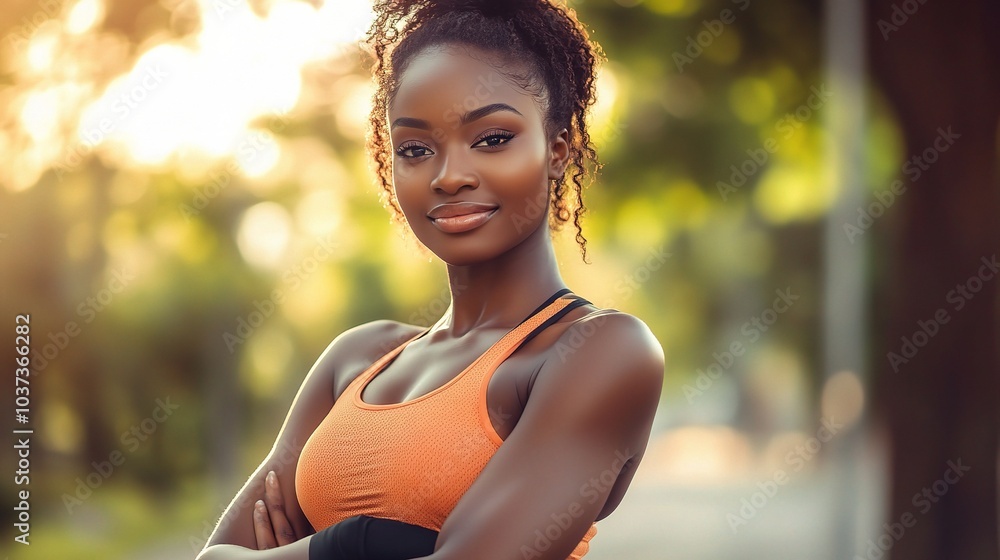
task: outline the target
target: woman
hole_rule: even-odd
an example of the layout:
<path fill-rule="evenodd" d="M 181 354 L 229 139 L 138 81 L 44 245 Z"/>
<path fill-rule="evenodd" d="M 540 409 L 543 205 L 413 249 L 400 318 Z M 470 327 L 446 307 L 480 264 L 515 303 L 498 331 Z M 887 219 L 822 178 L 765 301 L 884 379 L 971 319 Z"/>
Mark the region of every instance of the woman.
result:
<path fill-rule="evenodd" d="M 600 521 L 619 504 L 645 450 L 661 388 L 664 364 L 662 348 L 642 320 L 613 309 L 599 309 L 566 288 L 555 259 L 550 232 L 570 220 L 569 195 L 575 196 L 573 220 L 585 260 L 587 247 L 580 228 L 582 181 L 595 159 L 584 116 L 594 101 L 595 66 L 601 55 L 571 11 L 544 0 L 378 0 L 368 40 L 377 84 L 369 143 L 388 205 L 425 247 L 447 264 L 452 304 L 437 323 L 427 328 L 380 320 L 347 330 L 333 341 L 308 374 L 293 403 L 273 449 L 228 508 L 200 559 L 427 558 L 437 560 L 578 559 L 584 555 Z"/>

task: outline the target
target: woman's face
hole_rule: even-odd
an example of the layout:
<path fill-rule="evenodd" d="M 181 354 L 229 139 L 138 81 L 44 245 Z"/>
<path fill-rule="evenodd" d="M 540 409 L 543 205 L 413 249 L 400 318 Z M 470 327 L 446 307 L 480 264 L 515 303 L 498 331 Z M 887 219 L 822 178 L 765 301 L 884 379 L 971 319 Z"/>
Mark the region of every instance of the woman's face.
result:
<path fill-rule="evenodd" d="M 429 48 L 414 57 L 402 75 L 396 95 L 387 112 L 393 156 L 393 188 L 404 217 L 418 239 L 445 262 L 459 266 L 490 260 L 517 246 L 543 226 L 547 229 L 549 180 L 561 178 L 568 159 L 567 135 L 564 131 L 551 140 L 546 136 L 543 115 L 536 98 L 510 82 L 492 66 L 481 60 L 483 53 L 461 47 L 447 46 Z"/>

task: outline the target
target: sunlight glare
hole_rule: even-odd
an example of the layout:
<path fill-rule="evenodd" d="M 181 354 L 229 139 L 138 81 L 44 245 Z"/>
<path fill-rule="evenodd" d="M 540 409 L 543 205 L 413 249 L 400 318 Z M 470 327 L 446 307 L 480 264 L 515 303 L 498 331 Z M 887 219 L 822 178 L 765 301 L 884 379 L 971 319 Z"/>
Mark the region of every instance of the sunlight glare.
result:
<path fill-rule="evenodd" d="M 36 144 L 42 144 L 48 141 L 55 135 L 58 124 L 59 106 L 59 97 L 56 87 L 30 93 L 21 108 L 20 117 L 23 128 Z"/>
<path fill-rule="evenodd" d="M 134 163 L 141 165 L 160 165 L 182 152 L 193 149 L 219 159 L 237 155 L 249 135 L 259 134 L 249 124 L 263 117 L 286 114 L 296 105 L 302 90 L 302 68 L 308 63 L 338 55 L 347 43 L 360 39 L 372 16 L 368 3 L 326 4 L 319 10 L 305 3 L 287 0 L 273 3 L 265 17 L 258 16 L 245 2 L 220 2 L 201 0 L 202 27 L 193 44 L 158 44 L 140 56 L 131 71 L 113 81 L 102 96 L 86 109 L 80 123 L 80 140 L 91 147 L 110 141 Z M 249 176 L 258 176 L 273 167 L 280 152 L 276 147 L 265 156 L 240 164 Z M 79 6 L 101 3 L 97 0 L 83 0 Z"/>
<path fill-rule="evenodd" d="M 81 34 L 87 32 L 103 19 L 105 12 L 105 8 L 102 0 L 81 0 L 72 7 L 67 18 L 66 25 L 66 29 L 72 34 Z"/>
<path fill-rule="evenodd" d="M 734 479 L 751 468 L 755 460 L 753 449 L 747 437 L 729 426 L 717 425 L 691 425 L 673 429 L 650 440 L 646 454 L 647 459 L 640 464 L 639 469 L 643 477 L 651 480 L 670 481 L 685 483 L 716 483 Z"/>
<path fill-rule="evenodd" d="M 277 268 L 282 261 L 291 238 L 292 230 L 292 220 L 283 206 L 273 202 L 262 202 L 251 207 L 244 213 L 238 227 L 237 242 L 240 253 L 248 263 L 263 268 Z"/>
<path fill-rule="evenodd" d="M 58 44 L 58 28 L 51 22 L 46 22 L 37 29 L 28 45 L 26 56 L 29 68 L 35 72 L 43 72 L 52 67 L 55 57 Z"/>
<path fill-rule="evenodd" d="M 597 94 L 595 103 L 591 110 L 592 119 L 595 127 L 603 126 L 609 118 L 619 93 L 619 81 L 615 73 L 608 65 L 600 66 L 597 74 L 596 83 Z"/>
<path fill-rule="evenodd" d="M 317 237 L 333 234 L 341 225 L 343 212 L 341 198 L 333 188 L 325 188 L 312 191 L 304 196 L 296 207 L 295 217 L 300 227 L 312 236 Z"/>

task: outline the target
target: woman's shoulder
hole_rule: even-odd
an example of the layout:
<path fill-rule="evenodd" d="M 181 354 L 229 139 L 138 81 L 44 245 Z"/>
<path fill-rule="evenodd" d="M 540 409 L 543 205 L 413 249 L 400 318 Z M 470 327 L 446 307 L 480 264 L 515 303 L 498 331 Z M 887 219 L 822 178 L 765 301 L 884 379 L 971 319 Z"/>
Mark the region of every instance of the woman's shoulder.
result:
<path fill-rule="evenodd" d="M 645 321 L 634 315 L 611 308 L 600 308 L 572 321 L 549 348 L 546 362 L 551 373 L 560 382 L 575 383 L 581 381 L 581 375 L 608 376 L 623 382 L 636 381 L 628 378 L 633 375 L 661 377 L 666 363 L 663 348 Z"/>
<path fill-rule="evenodd" d="M 574 320 L 568 329 L 562 334 L 563 338 L 574 336 L 578 338 L 582 336 L 584 340 L 599 345 L 620 346 L 621 351 L 630 351 L 638 349 L 662 352 L 662 347 L 650 328 L 642 319 L 634 315 L 612 308 L 602 308 L 598 307 L 590 312 Z"/>
<path fill-rule="evenodd" d="M 357 325 L 344 331 L 330 342 L 314 367 L 327 375 L 335 385 L 335 394 L 339 395 L 347 385 L 370 365 L 408 339 L 421 331 L 424 327 L 415 326 L 388 319 L 379 319 Z"/>
<path fill-rule="evenodd" d="M 402 323 L 398 321 L 387 319 L 379 319 L 357 325 L 344 331 L 330 342 L 325 353 L 332 355 L 340 360 L 352 358 L 365 359 L 372 355 L 374 360 L 390 351 L 410 337 L 420 332 L 424 327 Z"/>

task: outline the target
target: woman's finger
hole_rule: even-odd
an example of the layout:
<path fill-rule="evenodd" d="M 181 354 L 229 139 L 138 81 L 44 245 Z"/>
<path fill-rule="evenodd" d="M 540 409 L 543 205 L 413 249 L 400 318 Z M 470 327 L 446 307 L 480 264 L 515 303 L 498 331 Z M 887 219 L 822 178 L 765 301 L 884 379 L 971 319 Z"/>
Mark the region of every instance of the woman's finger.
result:
<path fill-rule="evenodd" d="M 279 485 L 277 477 L 274 471 L 270 471 L 266 477 L 265 492 L 265 501 L 271 524 L 273 530 L 273 534 L 279 547 L 297 541 L 296 536 L 286 515 L 283 498 Z"/>
<path fill-rule="evenodd" d="M 254 506 L 253 516 L 254 530 L 257 542 L 257 550 L 265 550 L 278 547 L 266 506 L 262 500 L 258 500 Z"/>

